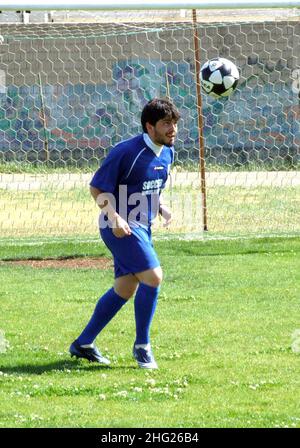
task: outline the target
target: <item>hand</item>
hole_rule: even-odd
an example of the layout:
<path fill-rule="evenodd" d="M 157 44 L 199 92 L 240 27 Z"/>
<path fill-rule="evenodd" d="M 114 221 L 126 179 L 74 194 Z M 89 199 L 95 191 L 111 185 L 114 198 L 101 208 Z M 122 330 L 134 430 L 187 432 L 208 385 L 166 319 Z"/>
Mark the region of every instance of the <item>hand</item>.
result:
<path fill-rule="evenodd" d="M 126 236 L 130 236 L 131 234 L 131 230 L 127 222 L 119 215 L 118 215 L 113 219 L 112 224 L 112 231 L 115 237 L 120 238 L 122 238 Z"/>
<path fill-rule="evenodd" d="M 170 224 L 172 220 L 172 213 L 170 209 L 165 204 L 161 204 L 160 207 L 160 213 L 162 217 L 163 217 L 165 221 L 163 224 L 164 227 L 168 227 Z"/>

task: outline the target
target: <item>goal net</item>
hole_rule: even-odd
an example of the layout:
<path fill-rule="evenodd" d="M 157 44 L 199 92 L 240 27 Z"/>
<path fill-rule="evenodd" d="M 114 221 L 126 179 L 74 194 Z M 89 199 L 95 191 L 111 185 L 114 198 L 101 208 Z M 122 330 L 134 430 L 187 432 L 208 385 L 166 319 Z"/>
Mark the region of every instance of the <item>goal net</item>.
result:
<path fill-rule="evenodd" d="M 297 10 L 271 10 L 197 11 L 197 22 L 193 23 L 192 11 L 154 12 L 138 14 L 134 11 L 94 15 L 69 16 L 61 22 L 58 13 L 53 23 L 0 23 L 0 230 L 2 238 L 96 238 L 98 209 L 89 193 L 89 183 L 94 172 L 114 145 L 141 132 L 140 115 L 143 106 L 153 97 L 170 97 L 181 112 L 181 116 L 175 148 L 176 156 L 164 198 L 173 210 L 173 221 L 169 229 L 164 229 L 159 218 L 154 227 L 157 236 L 208 237 L 295 234 L 300 233 L 300 94 L 300 24 Z M 197 69 L 195 47 L 195 35 L 199 45 L 200 66 L 210 58 L 221 56 L 233 61 L 241 71 L 237 90 L 228 98 L 214 99 L 203 92 L 197 97 Z M 204 142 L 204 156 L 200 150 L 201 134 Z M 203 123 L 199 127 L 199 113 Z"/>

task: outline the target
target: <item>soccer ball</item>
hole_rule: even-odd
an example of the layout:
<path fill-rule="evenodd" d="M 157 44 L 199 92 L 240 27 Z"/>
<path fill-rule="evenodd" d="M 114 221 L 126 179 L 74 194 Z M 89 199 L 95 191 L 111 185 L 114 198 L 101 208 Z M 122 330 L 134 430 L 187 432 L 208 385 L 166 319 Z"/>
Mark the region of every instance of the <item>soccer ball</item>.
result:
<path fill-rule="evenodd" d="M 228 60 L 224 58 L 218 57 L 219 58 L 214 58 L 208 61 L 201 67 L 200 74 L 200 79 L 201 85 L 204 91 L 208 94 L 213 96 L 217 98 L 228 97 L 234 91 L 237 86 L 239 78 L 239 72 L 235 64 Z"/>

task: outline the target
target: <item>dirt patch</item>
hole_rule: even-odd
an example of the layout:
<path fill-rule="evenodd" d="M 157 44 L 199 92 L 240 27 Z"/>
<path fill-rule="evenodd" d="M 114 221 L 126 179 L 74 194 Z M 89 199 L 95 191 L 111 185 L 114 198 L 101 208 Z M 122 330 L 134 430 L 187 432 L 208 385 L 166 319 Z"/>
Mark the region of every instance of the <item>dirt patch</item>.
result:
<path fill-rule="evenodd" d="M 82 258 L 72 258 L 54 259 L 32 260 L 28 260 L 2 261 L 1 264 L 19 265 L 28 266 L 35 268 L 50 268 L 75 269 L 84 269 L 89 268 L 105 270 L 113 267 L 113 263 L 111 259 L 104 257 L 92 258 L 94 257 L 84 257 Z"/>

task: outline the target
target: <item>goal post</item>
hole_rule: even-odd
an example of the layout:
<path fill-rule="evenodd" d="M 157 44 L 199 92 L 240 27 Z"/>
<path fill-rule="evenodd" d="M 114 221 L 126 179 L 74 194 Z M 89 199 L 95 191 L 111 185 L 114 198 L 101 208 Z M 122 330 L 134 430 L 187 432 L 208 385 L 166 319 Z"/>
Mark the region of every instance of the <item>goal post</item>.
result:
<path fill-rule="evenodd" d="M 173 209 L 174 220 L 169 230 L 164 230 L 158 219 L 155 229 L 156 234 L 165 237 L 213 237 L 299 234 L 300 156 L 299 60 L 300 56 L 300 1 L 255 1 L 235 2 L 221 1 L 157 2 L 138 4 L 134 2 L 50 2 L 26 2 L 26 11 L 52 10 L 53 23 L 14 24 L 0 21 L 0 190 L 1 214 L 0 229 L 2 238 L 91 238 L 97 236 L 97 209 L 88 194 L 88 185 L 94 170 L 113 145 L 140 132 L 139 114 L 143 105 L 153 96 L 170 96 L 182 114 L 175 148 L 176 158 L 165 197 Z M 233 61 L 239 68 L 241 76 L 237 90 L 227 99 L 215 100 L 200 91 L 199 68 L 207 59 L 222 55 Z M 25 2 L 1 1 L 1 12 L 25 9 Z M 58 11 L 70 10 L 69 21 L 64 20 Z M 272 7 L 273 14 L 263 13 Z M 84 11 L 93 11 L 87 18 Z"/>

